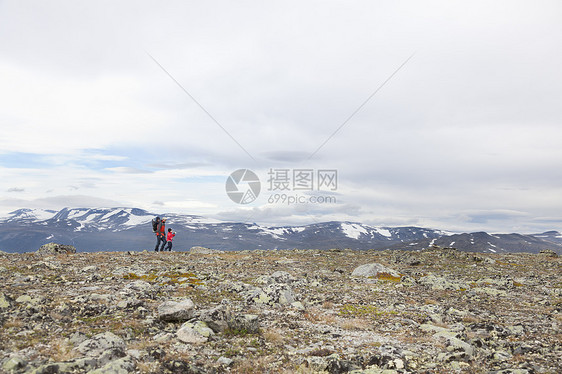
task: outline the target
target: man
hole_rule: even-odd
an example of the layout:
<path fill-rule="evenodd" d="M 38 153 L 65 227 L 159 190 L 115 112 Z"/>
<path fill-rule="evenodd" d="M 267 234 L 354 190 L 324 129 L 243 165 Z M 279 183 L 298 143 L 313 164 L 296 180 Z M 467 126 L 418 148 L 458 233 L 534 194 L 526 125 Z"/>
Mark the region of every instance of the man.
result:
<path fill-rule="evenodd" d="M 156 232 L 157 240 L 156 246 L 155 249 L 156 252 L 165 250 L 164 249 L 164 247 L 166 243 L 166 236 L 165 225 L 166 219 L 162 218 L 158 224 Z M 162 243 L 161 245 L 160 247 L 160 243 Z"/>

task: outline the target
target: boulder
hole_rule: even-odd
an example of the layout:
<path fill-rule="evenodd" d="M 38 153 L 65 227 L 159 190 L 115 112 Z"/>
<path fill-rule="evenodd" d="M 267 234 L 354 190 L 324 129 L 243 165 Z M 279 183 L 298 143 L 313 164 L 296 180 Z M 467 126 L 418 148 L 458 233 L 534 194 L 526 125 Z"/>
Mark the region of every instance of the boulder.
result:
<path fill-rule="evenodd" d="M 194 316 L 195 312 L 195 306 L 191 299 L 187 298 L 180 301 L 166 301 L 158 306 L 158 318 L 164 321 L 172 322 L 173 321 L 186 321 L 190 319 Z"/>
<path fill-rule="evenodd" d="M 146 298 L 153 299 L 156 295 L 160 288 L 142 280 L 137 280 L 126 285 L 122 291 L 123 294 L 130 297 L 141 298 Z"/>
<path fill-rule="evenodd" d="M 87 372 L 90 374 L 122 374 L 131 373 L 135 371 L 135 365 L 132 359 L 128 356 L 110 362 L 98 369 Z"/>
<path fill-rule="evenodd" d="M 269 284 L 263 288 L 256 288 L 243 292 L 242 295 L 248 304 L 268 305 L 283 304 L 291 304 L 297 301 L 297 300 L 290 286 L 283 284 L 272 283 L 274 284 Z"/>
<path fill-rule="evenodd" d="M 222 333 L 229 329 L 237 331 L 245 331 L 249 333 L 256 333 L 260 331 L 259 316 L 252 314 L 245 314 L 236 312 L 224 305 L 219 306 L 211 309 L 202 310 L 197 317 L 198 320 L 203 322 L 216 333 Z"/>
<path fill-rule="evenodd" d="M 258 333 L 260 329 L 259 316 L 254 314 L 243 314 L 237 315 L 233 314 L 229 316 L 228 323 L 228 327 L 233 330 L 238 331 L 243 331 L 251 334 Z"/>
<path fill-rule="evenodd" d="M 555 251 L 548 249 L 544 249 L 539 252 L 539 254 L 549 257 L 558 257 L 558 255 Z"/>
<path fill-rule="evenodd" d="M 23 357 L 18 356 L 14 356 L 7 360 L 6 360 L 2 366 L 3 371 L 7 373 L 17 372 L 26 367 L 27 363 L 26 359 Z"/>
<path fill-rule="evenodd" d="M 117 349 L 121 350 L 125 350 L 125 342 L 121 338 L 110 332 L 105 332 L 96 335 L 90 339 L 88 339 L 81 343 L 77 348 L 79 352 L 87 356 L 92 356 L 96 357 L 102 355 L 109 350 Z"/>
<path fill-rule="evenodd" d="M 193 254 L 211 254 L 216 253 L 221 251 L 213 249 L 199 246 L 195 246 L 190 249 L 190 253 Z"/>
<path fill-rule="evenodd" d="M 229 310 L 225 306 L 221 305 L 214 308 L 202 310 L 199 312 L 198 319 L 206 323 L 215 333 L 224 332 L 228 327 L 228 321 L 231 314 Z"/>
<path fill-rule="evenodd" d="M 210 336 L 215 335 L 212 329 L 208 327 L 206 323 L 201 321 L 198 321 L 194 323 L 185 322 L 181 327 L 176 334 L 179 340 L 185 343 L 196 344 L 203 343 L 207 341 Z"/>
<path fill-rule="evenodd" d="M 365 277 L 369 278 L 371 277 L 375 277 L 380 274 L 388 274 L 394 277 L 400 277 L 400 274 L 396 271 L 378 263 L 372 263 L 368 264 L 362 265 L 354 269 L 351 276 L 358 277 Z"/>
<path fill-rule="evenodd" d="M 0 293 L 0 310 L 7 309 L 13 304 L 13 300 L 8 296 L 2 293 Z"/>
<path fill-rule="evenodd" d="M 65 245 L 54 243 L 53 242 L 41 246 L 36 252 L 37 254 L 48 255 L 67 254 L 71 254 L 76 253 L 76 248 L 73 246 L 69 245 Z"/>

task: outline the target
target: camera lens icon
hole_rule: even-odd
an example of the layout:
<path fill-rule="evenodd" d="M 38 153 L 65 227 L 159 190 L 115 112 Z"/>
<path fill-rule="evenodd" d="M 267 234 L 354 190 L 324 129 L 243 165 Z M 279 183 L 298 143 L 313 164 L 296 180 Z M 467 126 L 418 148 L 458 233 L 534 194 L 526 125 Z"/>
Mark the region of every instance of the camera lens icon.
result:
<path fill-rule="evenodd" d="M 257 175 L 252 171 L 248 169 L 239 169 L 231 173 L 226 182 L 226 190 L 227 194 L 232 201 L 238 204 L 248 204 L 256 200 L 259 195 L 261 188 L 261 183 Z"/>

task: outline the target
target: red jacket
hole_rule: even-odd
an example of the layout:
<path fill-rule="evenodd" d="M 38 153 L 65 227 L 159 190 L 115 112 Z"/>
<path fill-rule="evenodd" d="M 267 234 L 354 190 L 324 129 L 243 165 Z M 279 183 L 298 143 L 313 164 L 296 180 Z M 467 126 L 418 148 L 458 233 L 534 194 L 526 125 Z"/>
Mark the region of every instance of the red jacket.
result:
<path fill-rule="evenodd" d="M 175 235 L 176 234 L 172 232 L 168 232 L 167 235 L 167 241 L 172 241 L 172 240 Z"/>

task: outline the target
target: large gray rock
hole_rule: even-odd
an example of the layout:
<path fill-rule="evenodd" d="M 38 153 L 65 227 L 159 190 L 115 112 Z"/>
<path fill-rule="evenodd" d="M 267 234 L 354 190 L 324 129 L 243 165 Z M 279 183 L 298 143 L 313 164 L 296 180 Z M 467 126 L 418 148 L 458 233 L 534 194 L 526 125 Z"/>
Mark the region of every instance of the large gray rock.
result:
<path fill-rule="evenodd" d="M 22 357 L 16 356 L 14 356 L 7 360 L 6 360 L 2 366 L 3 371 L 7 373 L 17 372 L 26 367 L 27 363 L 26 359 Z"/>
<path fill-rule="evenodd" d="M 204 247 L 199 246 L 195 246 L 190 249 L 190 253 L 193 254 L 212 254 L 220 252 L 219 250 L 212 249 Z"/>
<path fill-rule="evenodd" d="M 8 309 L 13 304 L 13 300 L 8 296 L 2 293 L 0 293 L 0 310 Z"/>
<path fill-rule="evenodd" d="M 206 323 L 215 333 L 224 332 L 228 327 L 228 323 L 229 317 L 231 313 L 223 304 L 219 306 L 214 308 L 202 310 L 199 312 L 198 319 Z"/>
<path fill-rule="evenodd" d="M 292 291 L 291 287 L 285 284 L 275 284 L 269 284 L 263 288 L 256 288 L 243 292 L 242 295 L 248 304 L 268 305 L 283 304 L 291 304 L 298 300 Z"/>
<path fill-rule="evenodd" d="M 194 344 L 198 344 L 206 342 L 210 336 L 214 335 L 214 331 L 208 327 L 206 323 L 201 321 L 198 321 L 194 323 L 187 322 L 183 324 L 176 334 L 179 340 L 185 343 Z"/>
<path fill-rule="evenodd" d="M 130 283 L 125 286 L 121 292 L 122 294 L 127 296 L 131 298 L 143 298 L 154 299 L 161 287 L 154 285 L 142 280 L 137 280 Z"/>
<path fill-rule="evenodd" d="M 128 356 L 110 362 L 98 369 L 89 372 L 88 374 L 124 374 L 131 373 L 135 371 L 135 365 L 132 359 Z"/>
<path fill-rule="evenodd" d="M 190 319 L 194 316 L 195 312 L 195 306 L 191 299 L 187 298 L 180 301 L 167 301 L 159 305 L 157 311 L 159 319 L 170 322 L 175 321 L 186 321 Z"/>
<path fill-rule="evenodd" d="M 36 253 L 39 254 L 47 255 L 66 254 L 71 254 L 76 253 L 76 248 L 73 246 L 69 245 L 65 245 L 54 243 L 50 243 L 43 245 L 38 249 Z"/>
<path fill-rule="evenodd" d="M 558 254 L 553 250 L 548 249 L 544 249 L 539 252 L 540 254 L 549 257 L 558 257 Z"/>
<path fill-rule="evenodd" d="M 199 313 L 198 320 L 205 322 L 208 327 L 212 329 L 216 333 L 224 332 L 228 329 L 238 331 L 245 331 L 249 333 L 256 333 L 260 330 L 259 318 L 257 315 L 251 314 L 242 314 L 231 310 L 227 307 L 222 305 L 215 308 L 204 310 Z"/>
<path fill-rule="evenodd" d="M 114 334 L 110 332 L 105 332 L 96 335 L 90 339 L 86 340 L 79 345 L 77 349 L 81 353 L 87 356 L 100 356 L 109 350 L 117 349 L 124 350 L 125 348 L 125 343 L 123 339 Z"/>
<path fill-rule="evenodd" d="M 260 329 L 259 316 L 254 314 L 242 314 L 238 315 L 232 314 L 228 320 L 228 324 L 229 328 L 235 331 L 243 331 L 251 334 L 258 333 Z"/>
<path fill-rule="evenodd" d="M 372 277 L 376 277 L 380 274 L 388 274 L 394 277 L 400 277 L 400 274 L 396 271 L 378 263 L 372 263 L 368 264 L 362 265 L 354 269 L 351 276 L 358 277 L 365 277 L 369 278 Z"/>

